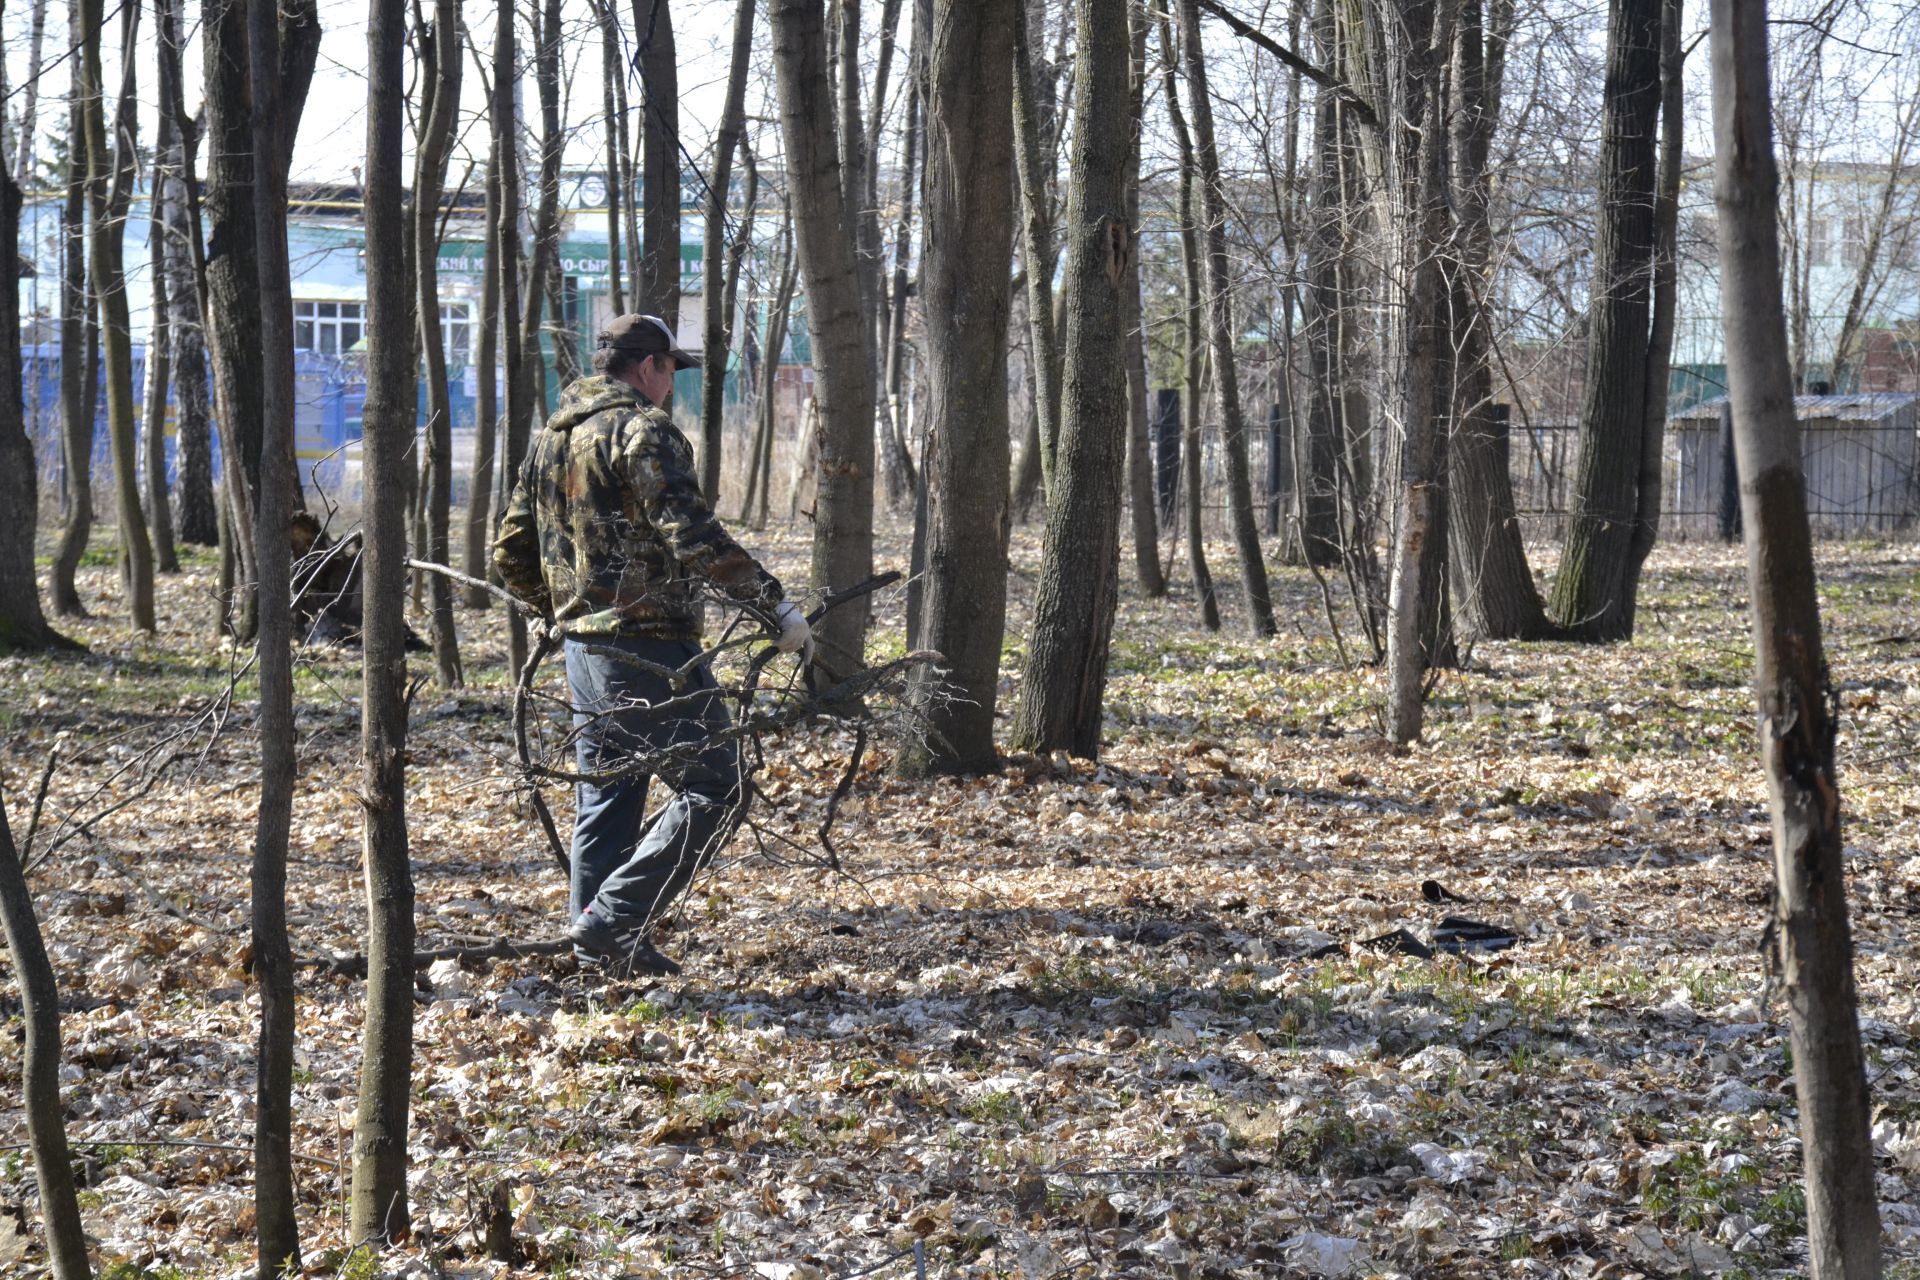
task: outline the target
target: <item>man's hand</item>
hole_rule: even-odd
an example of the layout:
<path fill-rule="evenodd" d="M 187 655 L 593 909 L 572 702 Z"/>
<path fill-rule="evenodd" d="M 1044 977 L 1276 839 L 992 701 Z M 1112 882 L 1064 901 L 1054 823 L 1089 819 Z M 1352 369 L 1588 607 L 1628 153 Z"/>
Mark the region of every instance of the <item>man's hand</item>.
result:
<path fill-rule="evenodd" d="M 783 654 L 791 654 L 804 651 L 803 660 L 810 663 L 812 659 L 812 635 L 811 628 L 803 612 L 791 602 L 782 600 L 776 608 L 775 618 L 779 631 L 775 644 L 776 649 Z"/>

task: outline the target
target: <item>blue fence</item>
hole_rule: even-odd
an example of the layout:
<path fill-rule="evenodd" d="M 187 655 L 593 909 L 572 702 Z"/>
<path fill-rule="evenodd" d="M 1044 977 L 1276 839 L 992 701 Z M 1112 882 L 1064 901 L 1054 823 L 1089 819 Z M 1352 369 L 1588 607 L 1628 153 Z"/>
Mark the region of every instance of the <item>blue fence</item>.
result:
<path fill-rule="evenodd" d="M 295 356 L 295 424 L 297 463 L 302 484 L 340 494 L 347 482 L 347 450 L 361 438 L 366 389 L 363 369 L 356 358 L 301 352 Z M 23 347 L 23 390 L 27 422 L 44 486 L 57 484 L 61 478 L 60 344 L 43 343 Z M 111 467 L 103 372 L 96 385 L 93 465 L 96 475 L 105 475 Z M 455 428 L 472 425 L 476 390 L 462 374 L 454 374 L 450 391 Z M 174 477 L 177 399 L 170 394 L 165 422 L 169 479 Z M 145 395 L 145 347 L 133 348 L 135 398 L 140 403 Z M 425 386 L 420 387 L 419 420 L 423 427 L 428 419 Z M 219 461 L 219 434 L 216 423 L 214 446 L 216 473 Z M 144 403 L 139 418 L 144 423 Z"/>

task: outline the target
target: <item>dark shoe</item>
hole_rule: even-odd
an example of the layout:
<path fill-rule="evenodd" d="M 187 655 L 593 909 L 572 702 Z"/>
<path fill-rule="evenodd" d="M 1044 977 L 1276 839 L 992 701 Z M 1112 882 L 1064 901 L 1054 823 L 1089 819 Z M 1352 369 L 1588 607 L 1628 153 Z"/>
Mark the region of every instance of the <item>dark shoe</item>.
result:
<path fill-rule="evenodd" d="M 646 936 L 646 926 L 607 921 L 588 908 L 580 913 L 568 930 L 568 937 L 574 943 L 576 955 L 591 957 L 612 977 L 673 976 L 681 973 L 681 966 L 658 951 Z"/>

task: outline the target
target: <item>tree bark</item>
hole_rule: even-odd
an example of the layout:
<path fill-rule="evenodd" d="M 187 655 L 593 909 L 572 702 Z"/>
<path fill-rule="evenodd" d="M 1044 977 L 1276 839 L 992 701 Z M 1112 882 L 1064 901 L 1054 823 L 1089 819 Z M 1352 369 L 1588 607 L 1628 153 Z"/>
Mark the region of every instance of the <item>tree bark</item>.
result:
<path fill-rule="evenodd" d="M 32 0 L 26 74 L 20 90 L 24 93 L 16 150 L 13 160 L 13 178 L 16 186 L 24 191 L 32 184 L 31 166 L 35 151 L 33 142 L 37 124 L 40 79 L 44 68 L 43 50 L 48 0 Z"/>
<path fill-rule="evenodd" d="M 1238 557 L 1250 631 L 1257 637 L 1271 636 L 1276 631 L 1269 584 L 1252 495 L 1246 428 L 1239 392 L 1232 309 L 1232 291 L 1226 245 L 1226 210 L 1200 31 L 1197 0 L 1180 0 L 1185 68 L 1191 102 L 1192 130 L 1205 223 L 1205 261 L 1215 385 L 1219 394 L 1222 445 L 1226 463 L 1230 523 Z"/>
<path fill-rule="evenodd" d="M 36 579 L 35 554 L 38 470 L 27 428 L 22 392 L 18 270 L 0 273 L 0 509 L 23 514 L 0 527 L 0 652 L 34 650 L 67 643 L 50 628 L 43 613 Z M 0 244 L 18 243 L 22 196 L 9 175 L 0 172 Z"/>
<path fill-rule="evenodd" d="M 260 476 L 256 548 L 261 789 L 252 877 L 252 944 L 261 1000 L 254 1145 L 256 1230 L 259 1280 L 271 1280 L 298 1264 L 300 1244 L 293 1194 L 291 1158 L 291 1103 L 295 1018 L 294 976 L 286 912 L 286 868 L 296 763 L 292 697 L 290 537 L 293 502 L 298 485 L 294 454 L 294 402 L 290 268 L 286 238 L 287 174 L 290 149 L 281 146 L 286 120 L 278 77 L 254 76 L 251 88 L 252 226 L 257 274 L 253 286 L 261 327 L 252 335 L 261 367 Z M 281 0 L 247 0 L 245 48 L 253 68 L 279 66 L 282 50 Z"/>
<path fill-rule="evenodd" d="M 171 115 L 161 110 L 150 189 L 149 250 L 151 301 L 142 435 L 147 525 L 156 572 L 179 573 L 179 565 L 173 538 L 173 519 L 170 508 L 165 435 L 166 411 L 170 392 L 173 339 L 169 254 L 166 229 L 169 185 L 163 172 L 164 159 L 175 150 Z"/>
<path fill-rule="evenodd" d="M 1127 328 L 1125 341 L 1129 424 L 1126 466 L 1136 574 L 1143 596 L 1156 599 L 1166 594 L 1166 578 L 1159 559 L 1153 462 L 1149 440 L 1150 397 L 1145 344 L 1145 315 L 1139 254 L 1129 258 L 1124 295 Z M 1137 0 L 1129 6 L 1130 40 L 1130 121 L 1132 137 L 1127 167 L 1127 215 L 1130 226 L 1139 226 L 1141 148 L 1145 125 L 1146 46 L 1150 25 L 1144 2 Z"/>
<path fill-rule="evenodd" d="M 829 592 L 864 580 L 872 571 L 875 392 L 852 230 L 830 113 L 819 109 L 828 100 L 824 21 L 819 0 L 774 0 L 771 9 L 774 59 L 795 224 L 816 371 L 815 396 L 821 410 L 812 581 L 816 590 Z M 863 665 L 867 610 L 849 607 L 828 615 L 816 632 L 818 661 L 841 676 Z"/>
<path fill-rule="evenodd" d="M 1611 6 L 1607 51 L 1607 92 L 1602 109 L 1599 188 L 1585 386 L 1582 404 L 1579 457 L 1562 560 L 1550 611 L 1570 637 L 1595 642 L 1623 640 L 1632 635 L 1627 578 L 1639 504 L 1637 494 L 1646 424 L 1651 291 L 1655 249 L 1654 220 L 1657 121 L 1660 104 L 1661 0 L 1618 0 Z"/>
<path fill-rule="evenodd" d="M 1682 15 L 1680 0 L 1662 0 L 1661 52 L 1661 141 L 1654 210 L 1654 250 L 1650 326 L 1634 525 L 1625 580 L 1625 611 L 1630 626 L 1637 613 L 1637 596 L 1644 566 L 1658 539 L 1664 483 L 1663 455 L 1678 301 L 1678 209 L 1684 161 Z"/>
<path fill-rule="evenodd" d="M 740 517 L 758 531 L 766 527 L 770 504 L 772 446 L 777 416 L 776 410 L 777 376 L 781 354 L 787 339 L 791 307 L 800 268 L 795 248 L 791 204 L 783 217 L 781 269 L 776 293 L 768 311 L 762 344 L 761 383 L 757 404 L 758 427 L 749 465 L 746 496 Z"/>
<path fill-rule="evenodd" d="M 1212 632 L 1222 626 L 1217 596 L 1205 552 L 1204 535 L 1202 422 L 1205 340 L 1202 335 L 1203 279 L 1195 203 L 1195 171 L 1191 136 L 1177 87 L 1178 55 L 1170 17 L 1163 6 L 1159 13 L 1163 84 L 1166 106 L 1179 158 L 1179 214 L 1184 293 L 1182 311 L 1184 444 L 1181 463 L 1186 504 L 1184 525 L 1189 567 L 1204 628 Z"/>
<path fill-rule="evenodd" d="M 1131 129 L 1128 111 L 1130 57 L 1126 0 L 1076 0 L 1077 60 L 1074 76 L 1074 107 L 1078 120 L 1070 159 L 1062 413 L 1054 490 L 1050 495 L 1041 575 L 1035 602 L 1026 675 L 1013 723 L 1012 745 L 1034 751 L 1065 749 L 1078 757 L 1097 758 L 1100 746 L 1103 696 L 1117 591 L 1118 528 L 1126 434 L 1125 310 L 1123 288 L 1128 259 L 1135 251 L 1134 229 L 1126 223 L 1126 171 Z"/>
<path fill-rule="evenodd" d="M 81 76 L 84 85 L 91 271 L 103 349 L 110 448 L 113 461 L 121 572 L 131 622 L 139 631 L 156 631 L 153 596 L 153 553 L 140 503 L 137 413 L 134 398 L 130 321 L 124 266 L 124 232 L 135 168 L 135 54 L 133 40 L 139 9 L 131 4 L 122 12 L 123 73 L 109 151 L 101 40 L 104 21 L 102 0 L 82 0 Z"/>
<path fill-rule="evenodd" d="M 1308 357 L 1308 402 L 1296 481 L 1303 553 L 1309 565 L 1321 568 L 1342 561 L 1339 463 L 1342 433 L 1342 372 L 1340 332 L 1346 299 L 1339 286 L 1339 261 L 1342 253 L 1341 112 L 1336 96 L 1323 88 L 1314 98 L 1314 154 L 1308 224 L 1304 238 L 1303 336 Z M 1312 23 L 1323 60 L 1333 63 L 1338 37 L 1330 0 L 1317 0 Z"/>
<path fill-rule="evenodd" d="M 929 361 L 927 436 L 922 471 L 925 494 L 923 591 L 914 644 L 943 654 L 942 673 L 923 667 L 912 673 L 909 697 L 931 730 L 904 748 L 897 759 L 904 774 L 989 772 L 997 763 L 993 726 L 1006 613 L 1007 549 L 1010 519 L 1006 352 L 1014 210 L 1013 121 L 1005 107 L 1014 73 L 1015 14 L 1024 0 L 938 0 L 933 20 L 928 107 L 927 232 L 922 294 Z"/>
<path fill-rule="evenodd" d="M 1456 37 L 1452 72 L 1454 107 L 1450 129 L 1459 262 L 1451 304 L 1456 371 L 1455 410 L 1457 425 L 1450 466 L 1450 535 L 1458 598 L 1470 634 L 1483 639 L 1544 639 L 1553 633 L 1528 563 L 1515 507 L 1509 465 L 1509 420 L 1495 407 L 1492 338 L 1486 300 L 1493 285 L 1492 264 L 1490 145 L 1501 105 L 1506 19 L 1497 15 L 1491 31 L 1483 17 L 1484 0 L 1463 0 Z M 1511 4 L 1494 0 L 1495 15 L 1510 14 Z"/>
<path fill-rule="evenodd" d="M 497 237 L 501 206 L 502 179 L 497 136 L 490 140 L 484 211 L 486 242 L 474 357 L 476 366 L 475 443 L 470 473 L 469 502 L 465 525 L 464 570 L 469 578 L 485 582 L 491 571 L 491 516 L 499 410 L 497 401 L 501 318 L 501 282 Z M 467 589 L 464 601 L 469 609 L 490 608 L 492 596 L 478 586 Z"/>
<path fill-rule="evenodd" d="M 1056 268 L 1053 216 L 1046 171 L 1053 153 L 1043 137 L 1042 113 L 1032 54 L 1032 37 L 1026 0 L 1013 6 L 1014 35 L 1012 100 L 1021 211 L 1021 256 L 1025 269 L 1031 390 L 1039 427 L 1030 442 L 1038 448 L 1023 450 L 1021 470 L 1026 473 L 1037 463 L 1045 493 L 1052 494 L 1060 412 L 1060 359 L 1054 324 L 1053 280 Z"/>
<path fill-rule="evenodd" d="M 60 394 L 62 423 L 63 490 L 65 517 L 50 573 L 50 603 L 56 616 L 87 617 L 77 590 L 76 573 L 90 538 L 93 517 L 91 476 L 97 393 L 89 339 L 92 328 L 91 292 L 88 286 L 85 215 L 86 171 L 86 95 L 82 77 L 75 75 L 69 94 L 67 181 L 62 213 L 61 334 Z M 69 0 L 70 28 L 83 30 L 83 0 Z"/>
<path fill-rule="evenodd" d="M 458 83 L 455 0 L 438 0 L 429 42 L 434 68 L 420 77 L 430 93 L 416 173 L 414 224 L 418 298 L 409 295 L 403 167 L 407 3 L 403 0 L 373 0 L 368 23 L 368 86 L 364 205 L 368 294 L 368 358 L 364 445 L 367 482 L 364 563 L 361 803 L 368 920 L 368 983 L 353 1154 L 350 1239 L 395 1242 L 408 1235 L 407 1146 L 413 1019 L 414 891 L 410 871 L 405 803 L 407 545 L 402 470 L 413 443 L 417 408 L 415 337 L 426 343 L 430 378 L 439 334 L 423 311 L 438 304 L 430 287 L 437 170 L 450 136 Z"/>
<path fill-rule="evenodd" d="M 1444 504 L 1445 448 L 1452 393 L 1444 374 L 1446 280 L 1439 259 L 1448 236 L 1445 61 L 1452 42 L 1452 0 L 1397 0 L 1391 45 L 1386 55 L 1394 85 L 1396 127 L 1387 144 L 1395 189 L 1385 197 L 1389 212 L 1382 219 L 1389 244 L 1393 319 L 1387 342 L 1387 416 L 1399 424 L 1398 513 L 1387 615 L 1387 736 L 1400 744 L 1420 736 L 1427 671 L 1436 661 L 1435 609 L 1441 605 L 1447 532 Z"/>
<path fill-rule="evenodd" d="M 176 400 L 175 529 L 179 541 L 208 547 L 218 542 L 217 517 L 212 470 L 212 434 L 206 353 L 197 262 L 198 231 L 189 169 L 197 161 L 193 124 L 176 105 L 182 101 L 183 66 L 180 0 L 156 0 L 155 14 L 162 130 L 171 136 L 171 148 L 164 151 L 166 220 L 162 231 L 167 241 L 169 355 Z"/>
<path fill-rule="evenodd" d="M 623 236 L 623 206 L 629 201 L 629 177 L 626 167 L 629 142 L 625 90 L 626 63 L 621 48 L 621 36 L 614 0 L 589 0 L 601 34 L 606 163 L 604 182 L 606 190 L 608 226 L 608 294 L 613 315 L 628 314 L 622 274 Z"/>
<path fill-rule="evenodd" d="M 642 135 L 643 163 L 643 235 L 640 273 L 635 283 L 637 310 L 662 317 L 670 328 L 678 332 L 681 283 L 681 196 L 677 64 L 670 0 L 633 0 L 637 60 L 642 76 L 645 100 Z M 558 37 L 557 22 L 546 38 L 554 42 Z"/>
<path fill-rule="evenodd" d="M 1765 5 L 1713 0 L 1709 33 L 1713 85 L 1715 190 L 1728 377 L 1739 453 L 1759 711 L 1759 744 L 1768 780 L 1775 858 L 1773 909 L 1767 931 L 1774 974 L 1783 982 L 1791 1015 L 1791 1041 L 1804 1164 L 1810 1273 L 1816 1280 L 1872 1280 L 1882 1274 L 1875 1169 L 1848 920 L 1835 751 L 1834 696 L 1824 655 L 1801 453 L 1782 310 Z"/>
<path fill-rule="evenodd" d="M 716 140 L 712 175 L 708 185 L 702 280 L 703 327 L 702 348 L 704 362 L 701 411 L 700 485 L 709 506 L 718 507 L 719 496 L 725 380 L 731 341 L 732 319 L 722 266 L 727 218 L 726 204 L 730 185 L 733 158 L 743 136 L 746 81 L 752 45 L 755 0 L 738 0 L 726 96 Z"/>
<path fill-rule="evenodd" d="M 420 28 L 420 86 L 423 120 L 415 164 L 412 215 L 412 248 L 420 347 L 424 357 L 429 412 L 426 461 L 426 558 L 437 565 L 450 563 L 452 424 L 451 390 L 440 315 L 438 267 L 441 197 L 454 138 L 462 75 L 459 0 L 436 0 L 432 25 Z M 446 689 L 463 684 L 454 615 L 453 584 L 441 574 L 429 574 L 430 628 L 437 680 Z M 409 436 L 416 406 L 408 401 Z M 369 262 L 369 304 L 375 291 Z"/>
<path fill-rule="evenodd" d="M 22 1092 L 19 1102 L 24 1112 L 46 1228 L 49 1262 L 54 1280 L 87 1280 L 91 1273 L 75 1188 L 59 1088 L 59 1072 L 62 1060 L 58 993 L 53 969 L 46 952 L 24 873 L 23 852 L 16 848 L 0 801 L 0 914 L 20 994 L 26 1034 L 21 1052 Z M 16 221 L 20 193 L 10 176 L 0 175 L 0 200 L 9 203 Z"/>

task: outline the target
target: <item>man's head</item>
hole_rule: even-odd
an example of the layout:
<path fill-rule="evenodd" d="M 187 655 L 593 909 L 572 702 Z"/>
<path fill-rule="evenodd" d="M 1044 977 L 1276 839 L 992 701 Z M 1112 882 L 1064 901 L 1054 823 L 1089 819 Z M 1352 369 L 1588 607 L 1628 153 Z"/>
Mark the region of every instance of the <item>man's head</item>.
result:
<path fill-rule="evenodd" d="M 653 403 L 663 406 L 671 395 L 673 375 L 678 369 L 700 367 L 701 358 L 678 347 L 667 324 L 657 316 L 629 314 L 615 318 L 600 332 L 592 363 L 594 370 L 632 386 Z"/>

